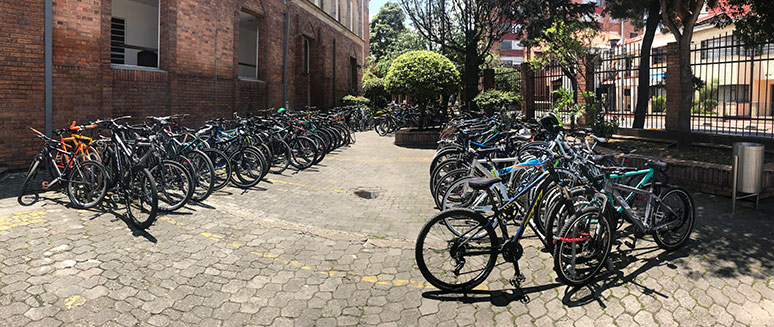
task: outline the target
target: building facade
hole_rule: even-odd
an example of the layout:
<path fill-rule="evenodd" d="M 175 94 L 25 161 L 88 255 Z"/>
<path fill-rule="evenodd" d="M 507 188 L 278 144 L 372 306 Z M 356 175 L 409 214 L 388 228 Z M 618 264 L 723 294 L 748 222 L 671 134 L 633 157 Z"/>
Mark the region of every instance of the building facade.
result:
<path fill-rule="evenodd" d="M 17 168 L 29 161 L 41 145 L 26 127 L 42 129 L 45 121 L 44 99 L 47 91 L 44 86 L 44 1 L 53 1 L 52 116 L 53 128 L 64 127 L 74 120 L 85 122 L 94 119 L 131 115 L 140 119 L 148 115 L 191 114 L 191 123 L 198 123 L 213 117 L 228 117 L 235 111 L 246 113 L 252 110 L 283 106 L 294 109 L 310 106 L 325 108 L 337 105 L 343 95 L 360 93 L 362 69 L 368 50 L 368 0 L 36 0 L 32 1 L 0 1 L 0 97 L 3 101 L 0 111 L 4 147 L 0 151 L 0 164 Z"/>

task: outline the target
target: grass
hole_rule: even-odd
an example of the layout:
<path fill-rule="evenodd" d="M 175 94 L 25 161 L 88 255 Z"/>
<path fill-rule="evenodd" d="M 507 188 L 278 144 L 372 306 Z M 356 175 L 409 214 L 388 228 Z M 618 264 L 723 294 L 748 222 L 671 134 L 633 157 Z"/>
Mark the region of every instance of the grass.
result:
<path fill-rule="evenodd" d="M 678 150 L 676 144 L 624 139 L 610 139 L 609 144 L 602 145 L 613 150 L 622 145 L 632 146 L 637 148 L 636 154 L 657 158 L 662 158 L 697 161 L 716 164 L 732 165 L 732 148 L 720 148 L 692 145 L 686 150 Z M 765 163 L 774 162 L 774 154 L 770 153 L 766 153 L 764 160 Z"/>

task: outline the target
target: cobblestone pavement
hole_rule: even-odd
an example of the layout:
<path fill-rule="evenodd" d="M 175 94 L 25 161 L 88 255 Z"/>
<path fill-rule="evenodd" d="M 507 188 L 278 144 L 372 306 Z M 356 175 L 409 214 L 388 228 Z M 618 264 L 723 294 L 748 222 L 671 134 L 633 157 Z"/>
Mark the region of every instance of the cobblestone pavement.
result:
<path fill-rule="evenodd" d="M 428 286 L 415 267 L 412 242 L 422 223 L 434 213 L 427 189 L 427 169 L 433 150 L 399 148 L 372 133 L 360 133 L 357 145 L 330 155 L 319 169 L 273 176 L 249 192 L 231 188 L 216 194 L 204 205 L 192 205 L 182 212 L 164 216 L 146 233 L 134 230 L 117 214 L 66 208 L 66 197 L 52 193 L 33 207 L 19 207 L 14 196 L 21 176 L 13 173 L 0 181 L 0 305 L 0 326 L 115 325 L 224 325 L 356 325 L 377 324 L 406 326 L 463 325 L 622 325 L 774 325 L 774 259 L 772 236 L 774 229 L 774 203 L 766 202 L 758 213 L 748 208 L 739 209 L 735 217 L 729 217 L 729 200 L 697 194 L 698 218 L 693 241 L 682 250 L 666 254 L 648 240 L 638 242 L 635 251 L 625 246 L 614 249 L 615 272 L 604 270 L 596 284 L 575 290 L 556 283 L 550 255 L 536 250 L 534 239 L 526 239 L 522 270 L 529 279 L 523 284 L 528 303 L 505 282 L 513 275 L 512 268 L 502 263 L 480 289 L 464 294 L 444 294 Z M 365 199 L 352 194 L 357 190 L 375 191 L 377 198 Z"/>

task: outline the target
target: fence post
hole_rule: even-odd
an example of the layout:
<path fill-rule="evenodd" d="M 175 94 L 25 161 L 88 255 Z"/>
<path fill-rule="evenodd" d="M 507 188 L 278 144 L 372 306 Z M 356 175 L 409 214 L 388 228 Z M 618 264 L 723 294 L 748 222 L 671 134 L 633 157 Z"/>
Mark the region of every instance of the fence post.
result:
<path fill-rule="evenodd" d="M 522 110 L 525 119 L 531 119 L 535 118 L 535 103 L 534 99 L 535 91 L 534 71 L 530 68 L 528 63 L 523 63 L 520 65 L 521 75 L 521 82 L 522 104 Z"/>
<path fill-rule="evenodd" d="M 578 84 L 578 103 L 582 104 L 586 104 L 586 98 L 581 94 L 587 91 L 594 93 L 595 89 L 594 82 L 594 65 L 592 56 L 579 60 L 578 65 L 578 72 L 577 76 Z"/>
<path fill-rule="evenodd" d="M 690 119 L 690 111 L 688 111 L 688 117 L 681 117 L 680 98 L 681 100 L 680 72 L 678 45 L 675 41 L 666 46 L 665 52 L 667 64 L 665 80 L 666 88 L 666 108 L 665 127 L 667 131 L 674 132 L 688 132 L 691 130 L 681 130 L 680 123 L 681 119 Z"/>

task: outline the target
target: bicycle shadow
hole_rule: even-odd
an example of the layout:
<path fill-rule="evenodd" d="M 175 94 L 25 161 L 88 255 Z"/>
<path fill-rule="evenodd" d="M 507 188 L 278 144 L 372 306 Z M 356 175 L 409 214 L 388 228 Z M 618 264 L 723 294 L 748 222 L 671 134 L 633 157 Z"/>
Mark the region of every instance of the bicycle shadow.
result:
<path fill-rule="evenodd" d="M 562 284 L 556 283 L 543 285 L 526 287 L 520 288 L 511 288 L 495 290 L 472 290 L 460 292 L 435 290 L 422 293 L 422 297 L 445 302 L 450 301 L 454 301 L 467 304 L 488 302 L 493 305 L 502 307 L 507 306 L 514 301 L 518 301 L 527 304 L 530 298 L 529 294 L 541 292 L 560 286 Z"/>

